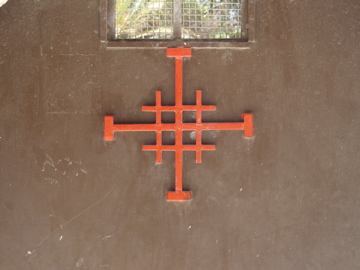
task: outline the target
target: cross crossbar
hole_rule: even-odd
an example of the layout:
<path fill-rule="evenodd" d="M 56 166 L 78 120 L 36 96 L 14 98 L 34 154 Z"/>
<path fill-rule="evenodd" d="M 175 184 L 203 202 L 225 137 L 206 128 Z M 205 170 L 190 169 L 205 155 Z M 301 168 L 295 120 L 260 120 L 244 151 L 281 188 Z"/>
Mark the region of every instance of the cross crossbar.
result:
<path fill-rule="evenodd" d="M 114 115 L 106 115 L 104 118 L 104 141 L 110 141 L 114 140 L 114 132 L 123 131 L 154 131 L 156 134 L 156 140 L 155 145 L 143 145 L 142 151 L 156 151 L 156 164 L 162 164 L 162 151 L 175 151 L 175 191 L 166 193 L 166 199 L 170 201 L 182 201 L 192 199 L 192 195 L 191 191 L 184 191 L 182 186 L 183 156 L 183 151 L 192 151 L 196 152 L 196 163 L 202 163 L 202 151 L 208 151 L 217 149 L 215 145 L 206 145 L 202 144 L 202 131 L 207 130 L 244 130 L 244 137 L 248 138 L 253 136 L 253 116 L 250 112 L 242 114 L 243 122 L 212 123 L 202 122 L 202 111 L 215 111 L 217 106 L 211 105 L 202 105 L 202 90 L 196 90 L 196 105 L 184 105 L 182 101 L 183 83 L 183 57 L 191 57 L 192 53 L 191 48 L 167 48 L 167 57 L 175 57 L 175 106 L 170 106 L 162 105 L 161 100 L 161 91 L 156 91 L 156 95 L 155 106 L 143 106 L 141 111 L 148 112 L 155 112 L 155 123 L 133 124 L 114 124 Z M 175 131 L 175 145 L 162 145 L 162 131 Z M 195 131 L 196 134 L 195 143 L 190 145 L 183 144 L 183 131 Z M 183 112 L 188 111 L 195 111 L 196 115 L 196 123 L 183 123 Z M 162 123 L 161 112 L 175 112 L 175 123 Z"/>

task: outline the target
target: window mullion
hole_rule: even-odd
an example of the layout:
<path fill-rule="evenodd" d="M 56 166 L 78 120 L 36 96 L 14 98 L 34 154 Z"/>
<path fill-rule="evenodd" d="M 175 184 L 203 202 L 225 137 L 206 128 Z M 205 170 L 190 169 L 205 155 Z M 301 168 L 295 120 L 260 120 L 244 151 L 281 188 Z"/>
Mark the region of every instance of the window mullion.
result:
<path fill-rule="evenodd" d="M 181 35 L 182 17 L 182 0 L 173 0 L 174 12 L 173 23 L 174 39 L 181 39 Z"/>

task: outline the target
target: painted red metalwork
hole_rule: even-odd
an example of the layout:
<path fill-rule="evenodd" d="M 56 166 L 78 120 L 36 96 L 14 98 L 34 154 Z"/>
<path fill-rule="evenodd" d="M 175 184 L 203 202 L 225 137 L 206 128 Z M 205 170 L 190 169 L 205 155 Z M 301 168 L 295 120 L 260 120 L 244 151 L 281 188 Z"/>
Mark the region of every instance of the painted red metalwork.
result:
<path fill-rule="evenodd" d="M 221 123 L 206 123 L 202 122 L 202 111 L 215 111 L 217 106 L 211 105 L 202 105 L 202 90 L 196 90 L 196 105 L 183 105 L 182 99 L 183 83 L 183 57 L 191 57 L 192 53 L 191 48 L 167 48 L 167 57 L 175 57 L 175 106 L 165 106 L 161 104 L 161 91 L 156 91 L 156 99 L 155 106 L 143 106 L 141 111 L 151 112 L 155 112 L 155 124 L 114 124 L 114 116 L 110 115 L 106 115 L 104 119 L 104 140 L 109 141 L 114 140 L 114 132 L 119 131 L 154 131 L 156 134 L 156 145 L 143 145 L 142 151 L 156 151 L 156 164 L 162 164 L 162 151 L 175 151 L 175 191 L 167 192 L 166 199 L 170 201 L 183 201 L 192 199 L 192 195 L 191 191 L 184 191 L 182 186 L 183 170 L 183 151 L 192 151 L 196 152 L 196 162 L 201 164 L 202 158 L 202 151 L 215 150 L 215 145 L 202 145 L 202 130 L 244 130 L 244 137 L 253 137 L 253 115 L 249 113 L 242 114 L 243 122 Z M 175 145 L 162 145 L 162 131 L 175 131 Z M 183 145 L 183 131 L 196 131 L 196 137 L 195 144 L 187 145 Z M 196 111 L 196 123 L 183 123 L 183 111 Z M 175 123 L 161 123 L 161 112 L 175 112 Z"/>

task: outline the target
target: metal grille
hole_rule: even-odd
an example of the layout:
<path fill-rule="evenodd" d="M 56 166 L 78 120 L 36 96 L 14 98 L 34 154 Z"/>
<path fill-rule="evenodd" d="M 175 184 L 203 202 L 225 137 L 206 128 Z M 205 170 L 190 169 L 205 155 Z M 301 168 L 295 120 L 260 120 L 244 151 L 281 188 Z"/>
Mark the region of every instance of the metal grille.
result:
<path fill-rule="evenodd" d="M 176 38 L 189 39 L 236 39 L 241 38 L 242 0 L 116 0 L 115 9 L 115 39 L 162 39 L 167 40 Z"/>
<path fill-rule="evenodd" d="M 182 5 L 182 39 L 232 39 L 241 38 L 241 21 L 242 17 L 241 8 L 241 0 L 183 0 Z"/>
<path fill-rule="evenodd" d="M 169 39 L 173 38 L 173 0 L 117 0 L 115 8 L 116 17 L 115 30 L 115 39 Z"/>

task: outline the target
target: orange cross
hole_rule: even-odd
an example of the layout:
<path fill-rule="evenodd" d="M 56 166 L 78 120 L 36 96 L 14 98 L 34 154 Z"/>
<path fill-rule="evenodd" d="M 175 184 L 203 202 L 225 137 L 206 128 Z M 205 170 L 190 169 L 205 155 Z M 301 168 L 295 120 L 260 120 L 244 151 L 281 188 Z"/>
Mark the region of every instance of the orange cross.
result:
<path fill-rule="evenodd" d="M 249 113 L 242 114 L 244 122 L 220 123 L 202 123 L 202 111 L 215 111 L 217 106 L 211 105 L 202 105 L 202 90 L 196 90 L 196 105 L 183 105 L 182 101 L 183 65 L 183 57 L 191 57 L 192 53 L 191 48 L 167 48 L 167 57 L 175 57 L 175 106 L 163 106 L 161 103 L 161 91 L 156 91 L 156 102 L 155 106 L 143 106 L 141 111 L 155 112 L 155 124 L 114 124 L 114 116 L 108 114 L 104 118 L 104 141 L 110 141 L 114 140 L 114 132 L 119 131 L 156 131 L 156 145 L 143 145 L 142 151 L 156 151 L 156 164 L 162 164 L 162 151 L 175 151 L 175 191 L 167 192 L 166 197 L 167 201 L 183 201 L 192 199 L 192 195 L 191 191 L 183 191 L 182 183 L 183 161 L 183 151 L 196 151 L 196 162 L 201 164 L 201 151 L 210 150 L 215 150 L 215 145 L 203 145 L 201 141 L 202 130 L 244 130 L 244 137 L 253 137 L 253 115 Z M 162 131 L 175 131 L 175 145 L 162 145 Z M 187 145 L 183 145 L 183 131 L 196 131 L 196 140 L 195 144 Z M 183 111 L 196 111 L 196 123 L 183 123 Z M 175 112 L 175 123 L 162 123 L 161 118 L 161 112 Z"/>

